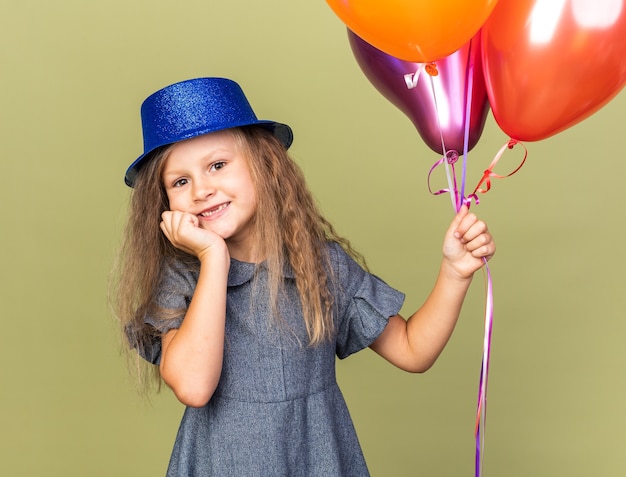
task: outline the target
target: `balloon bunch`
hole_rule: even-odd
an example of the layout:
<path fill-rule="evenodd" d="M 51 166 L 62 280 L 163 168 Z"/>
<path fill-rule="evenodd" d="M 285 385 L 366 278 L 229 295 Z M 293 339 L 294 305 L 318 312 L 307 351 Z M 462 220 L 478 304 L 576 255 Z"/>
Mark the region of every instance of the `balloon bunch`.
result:
<path fill-rule="evenodd" d="M 464 116 L 463 106 L 468 102 L 472 105 L 471 144 L 475 144 L 481 134 L 487 107 L 491 107 L 495 119 L 501 129 L 514 140 L 535 141 L 545 139 L 574 125 L 596 112 L 618 94 L 626 82 L 626 0 L 386 0 L 326 0 L 330 6 L 348 28 L 351 47 L 360 66 L 374 86 L 413 121 L 426 143 L 437 152 L 442 152 L 435 131 L 439 128 L 455 147 Z M 449 109 L 436 111 L 432 104 L 435 99 L 422 77 L 429 64 L 435 66 L 441 76 L 439 96 Z M 467 97 L 470 76 L 475 90 Z"/>
<path fill-rule="evenodd" d="M 385 0 L 327 0 L 328 4 L 347 27 L 350 46 L 362 71 L 379 92 L 410 118 L 425 143 L 442 157 L 433 167 L 445 164 L 449 188 L 434 193 L 449 192 L 456 211 L 464 203 L 478 202 L 477 193 L 489 190 L 491 177 L 504 177 L 493 173 L 493 168 L 505 150 L 523 141 L 536 141 L 548 138 L 580 122 L 599 110 L 621 91 L 626 83 L 626 0 Z M 490 107 L 500 129 L 511 138 L 498 153 L 474 191 L 466 197 L 464 188 L 468 153 L 480 139 Z M 491 281 L 488 268 L 488 299 L 476 429 L 476 476 L 482 473 L 482 436 L 484 424 L 491 330 Z M 459 190 L 454 169 L 460 151 L 463 151 L 463 177 Z"/>

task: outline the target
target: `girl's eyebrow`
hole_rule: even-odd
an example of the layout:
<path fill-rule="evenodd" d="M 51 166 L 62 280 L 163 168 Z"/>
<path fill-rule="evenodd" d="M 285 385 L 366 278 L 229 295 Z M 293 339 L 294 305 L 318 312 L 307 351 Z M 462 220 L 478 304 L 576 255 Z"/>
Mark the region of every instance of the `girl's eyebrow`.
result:
<path fill-rule="evenodd" d="M 163 178 L 177 176 L 185 175 L 186 171 L 184 168 L 180 168 L 174 169 L 172 168 L 168 169 L 167 167 L 163 169 L 162 176 Z"/>
<path fill-rule="evenodd" d="M 229 149 L 222 147 L 218 147 L 210 151 L 206 154 L 197 159 L 202 162 L 211 162 L 214 158 L 214 156 L 224 152 L 229 152 Z M 188 169 L 184 166 L 176 169 L 168 169 L 168 165 L 165 165 L 162 175 L 163 179 L 167 176 L 176 176 L 185 175 Z"/>

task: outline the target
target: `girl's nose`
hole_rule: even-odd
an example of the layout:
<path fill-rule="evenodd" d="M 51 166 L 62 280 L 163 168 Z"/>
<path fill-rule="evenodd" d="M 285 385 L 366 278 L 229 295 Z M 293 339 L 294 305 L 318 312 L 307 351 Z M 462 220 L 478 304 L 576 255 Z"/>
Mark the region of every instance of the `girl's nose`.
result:
<path fill-rule="evenodd" d="M 213 195 L 215 188 L 211 180 L 198 180 L 194 182 L 193 193 L 193 199 L 196 201 L 200 201 L 204 200 Z"/>

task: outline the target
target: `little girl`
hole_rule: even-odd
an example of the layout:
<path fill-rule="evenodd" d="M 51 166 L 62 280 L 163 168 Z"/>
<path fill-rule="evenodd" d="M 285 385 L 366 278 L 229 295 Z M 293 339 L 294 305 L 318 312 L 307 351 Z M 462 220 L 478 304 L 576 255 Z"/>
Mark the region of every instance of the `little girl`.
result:
<path fill-rule="evenodd" d="M 292 140 L 292 130 L 284 124 L 257 119 L 238 84 L 223 78 L 199 78 L 171 85 L 149 96 L 141 107 L 145 152 L 126 170 L 125 183 L 133 188 L 118 291 L 118 312 L 131 347 L 157 368 L 161 378 L 186 406 L 166 475 L 171 476 L 367 476 L 368 472 L 355 431 L 335 376 L 335 357 L 344 358 L 368 346 L 395 366 L 410 372 L 424 372 L 434 363 L 451 335 L 473 275 L 496 250 L 486 225 L 464 208 L 455 216 L 444 238 L 442 263 L 435 287 L 423 306 L 407 320 L 398 315 L 404 296 L 356 263 L 359 257 L 318 210 L 300 171 L 287 152 Z"/>

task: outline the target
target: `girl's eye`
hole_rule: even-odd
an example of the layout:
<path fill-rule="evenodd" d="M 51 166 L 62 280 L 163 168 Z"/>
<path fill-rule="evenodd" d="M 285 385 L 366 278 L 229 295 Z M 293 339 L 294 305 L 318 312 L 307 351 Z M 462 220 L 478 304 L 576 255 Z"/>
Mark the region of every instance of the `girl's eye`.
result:
<path fill-rule="evenodd" d="M 182 178 L 183 179 L 179 179 L 173 183 L 173 187 L 180 187 L 185 185 L 188 183 L 188 179 Z"/>
<path fill-rule="evenodd" d="M 219 161 L 212 163 L 209 170 L 212 171 L 216 171 L 221 169 L 227 164 L 223 161 Z"/>

